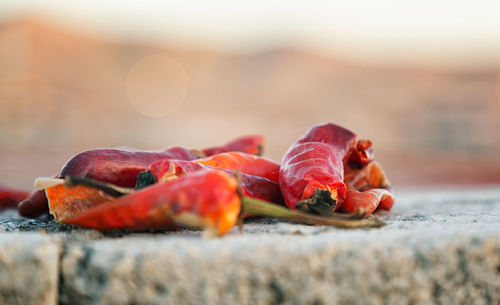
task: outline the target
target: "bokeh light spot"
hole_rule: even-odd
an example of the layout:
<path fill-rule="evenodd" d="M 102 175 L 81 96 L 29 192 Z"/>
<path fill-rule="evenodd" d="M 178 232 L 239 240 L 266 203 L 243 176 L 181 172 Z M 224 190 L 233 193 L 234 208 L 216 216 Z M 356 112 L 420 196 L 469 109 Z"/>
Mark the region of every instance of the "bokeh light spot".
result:
<path fill-rule="evenodd" d="M 183 67 L 180 63 L 169 57 L 164 55 L 151 55 L 143 58 L 134 64 L 127 76 L 126 85 L 126 89 L 130 104 L 140 113 L 147 116 L 157 118 L 164 117 L 172 113 L 180 107 L 184 101 L 186 97 L 188 89 L 188 77 Z"/>

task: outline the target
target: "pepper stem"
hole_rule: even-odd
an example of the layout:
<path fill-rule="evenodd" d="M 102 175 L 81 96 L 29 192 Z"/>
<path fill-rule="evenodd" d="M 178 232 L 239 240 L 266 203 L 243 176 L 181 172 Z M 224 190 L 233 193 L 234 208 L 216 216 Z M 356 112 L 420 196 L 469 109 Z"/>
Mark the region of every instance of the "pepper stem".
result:
<path fill-rule="evenodd" d="M 322 189 L 316 189 L 315 193 L 311 198 L 300 201 L 296 204 L 296 209 L 305 212 L 312 214 L 315 214 L 325 216 L 330 216 L 334 213 L 332 212 L 337 206 L 337 200 L 333 199 L 330 191 Z"/>
<path fill-rule="evenodd" d="M 264 201 L 246 196 L 242 196 L 242 209 L 249 214 L 284 219 L 294 221 L 300 223 L 311 225 L 323 225 L 344 228 L 358 228 L 377 227 L 381 227 L 385 225 L 383 221 L 376 219 L 345 219 L 338 217 L 325 217 L 314 215 L 292 210 Z"/>

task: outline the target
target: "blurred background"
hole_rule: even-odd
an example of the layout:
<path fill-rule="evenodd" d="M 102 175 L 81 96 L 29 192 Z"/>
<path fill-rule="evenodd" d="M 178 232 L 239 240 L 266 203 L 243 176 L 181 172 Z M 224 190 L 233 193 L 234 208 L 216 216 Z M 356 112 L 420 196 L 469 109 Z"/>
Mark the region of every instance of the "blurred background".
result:
<path fill-rule="evenodd" d="M 267 138 L 265 155 L 279 162 L 291 143 L 317 122 L 333 122 L 344 126 L 373 141 L 376 155 L 396 187 L 497 184 L 500 180 L 500 1 L 396 1 L 330 1 L 310 3 L 303 1 L 249 1 L 243 4 L 232 1 L 64 1 L 2 0 L 0 4 L 0 184 L 31 189 L 34 177 L 55 175 L 69 157 L 83 150 L 100 147 L 132 147 L 140 149 L 160 149 L 175 145 L 197 148 L 221 144 L 242 134 L 264 134 Z"/>

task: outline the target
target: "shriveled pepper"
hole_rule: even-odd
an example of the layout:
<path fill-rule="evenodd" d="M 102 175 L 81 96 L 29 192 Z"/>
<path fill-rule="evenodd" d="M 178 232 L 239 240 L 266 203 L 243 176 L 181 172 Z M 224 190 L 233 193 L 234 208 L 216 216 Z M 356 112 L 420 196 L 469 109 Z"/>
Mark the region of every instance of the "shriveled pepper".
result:
<path fill-rule="evenodd" d="M 7 208 L 15 208 L 19 202 L 23 200 L 29 196 L 29 193 L 25 191 L 12 188 L 0 185 L 0 210 Z"/>
<path fill-rule="evenodd" d="M 97 149 L 85 151 L 78 154 L 73 157 L 65 164 L 58 177 L 73 176 L 82 176 L 114 184 L 125 187 L 135 187 L 137 174 L 148 169 L 149 165 L 157 161 L 165 159 L 188 160 L 196 160 L 200 155 L 198 151 L 179 147 L 173 147 L 162 151 L 132 151 L 117 149 Z M 18 205 L 18 211 L 21 216 L 28 217 L 37 217 L 49 211 L 46 198 L 42 192 L 36 191 Z M 222 146 L 208 149 L 205 153 L 210 153 L 214 151 L 225 151 L 225 149 L 241 149 L 245 151 L 257 151 L 263 144 L 263 137 L 259 136 L 249 136 L 234 140 Z M 200 156 L 204 156 L 203 152 Z"/>
<path fill-rule="evenodd" d="M 288 207 L 292 209 L 300 208 L 314 213 L 329 214 L 338 207 L 345 197 L 346 193 L 346 187 L 344 183 L 344 162 L 349 161 L 349 154 L 356 145 L 357 139 L 356 135 L 348 130 L 333 124 L 325 124 L 314 127 L 292 145 L 288 152 L 284 155 L 281 166 L 279 179 L 280 187 Z"/>
<path fill-rule="evenodd" d="M 99 202 L 95 206 L 82 211 L 67 211 L 74 214 L 69 217 L 56 218 L 57 221 L 102 230 L 120 229 L 124 228 L 136 230 L 149 229 L 171 229 L 179 226 L 202 227 L 213 233 L 221 235 L 228 231 L 236 222 L 237 215 L 249 214 L 281 218 L 312 225 L 325 225 L 345 228 L 376 227 L 384 226 L 383 222 L 376 220 L 363 220 L 340 217 L 326 218 L 293 211 L 268 202 L 242 195 L 237 188 L 238 183 L 235 178 L 224 171 L 219 169 L 201 169 L 161 183 L 146 187 L 138 191 L 128 190 L 115 186 L 84 177 L 67 177 L 63 179 L 50 179 L 62 184 L 62 188 L 58 189 L 59 185 L 48 187 L 46 191 L 56 190 L 68 193 L 68 188 L 75 187 L 75 192 L 90 194 L 90 198 L 103 199 L 98 196 L 94 197 L 100 191 L 106 192 L 113 196 L 123 196 L 106 202 Z M 77 195 L 72 197 L 80 199 Z"/>
<path fill-rule="evenodd" d="M 309 212 L 328 215 L 340 208 L 346 199 L 348 191 L 344 179 L 344 168 L 362 168 L 370 164 L 373 158 L 370 141 L 364 140 L 359 141 L 356 134 L 340 126 L 332 124 L 322 124 L 312 128 L 301 138 L 293 144 L 282 160 L 279 179 L 280 187 L 288 207 L 292 209 L 298 208 Z M 368 210 L 352 209 L 346 209 L 350 212 L 369 212 Z"/>
<path fill-rule="evenodd" d="M 264 177 L 277 183 L 279 179 L 279 171 L 280 165 L 272 160 L 262 157 L 240 152 L 227 152 L 214 155 L 204 158 L 195 160 L 194 162 L 213 167 L 226 169 L 256 176 Z"/>

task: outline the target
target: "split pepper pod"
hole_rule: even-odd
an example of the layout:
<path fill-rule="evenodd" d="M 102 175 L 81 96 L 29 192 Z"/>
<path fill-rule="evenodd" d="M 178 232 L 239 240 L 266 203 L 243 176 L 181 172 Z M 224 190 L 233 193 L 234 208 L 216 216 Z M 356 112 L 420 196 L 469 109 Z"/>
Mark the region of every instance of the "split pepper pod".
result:
<path fill-rule="evenodd" d="M 194 160 L 214 152 L 224 151 L 238 149 L 244 152 L 258 152 L 262 151 L 263 141 L 263 136 L 254 135 L 256 136 L 247 136 L 238 138 L 222 146 L 210 148 L 200 151 L 187 149 L 180 147 L 174 147 L 160 151 L 132 151 L 116 149 L 97 149 L 85 151 L 78 154 L 73 157 L 65 164 L 58 177 L 73 176 L 82 176 L 114 184 L 125 187 L 134 187 L 138 173 L 147 170 L 150 165 L 157 161 L 166 159 L 185 160 Z M 48 204 L 45 195 L 42 191 L 36 191 L 23 201 L 19 203 L 18 211 L 21 216 L 28 217 L 36 217 L 48 212 Z"/>

